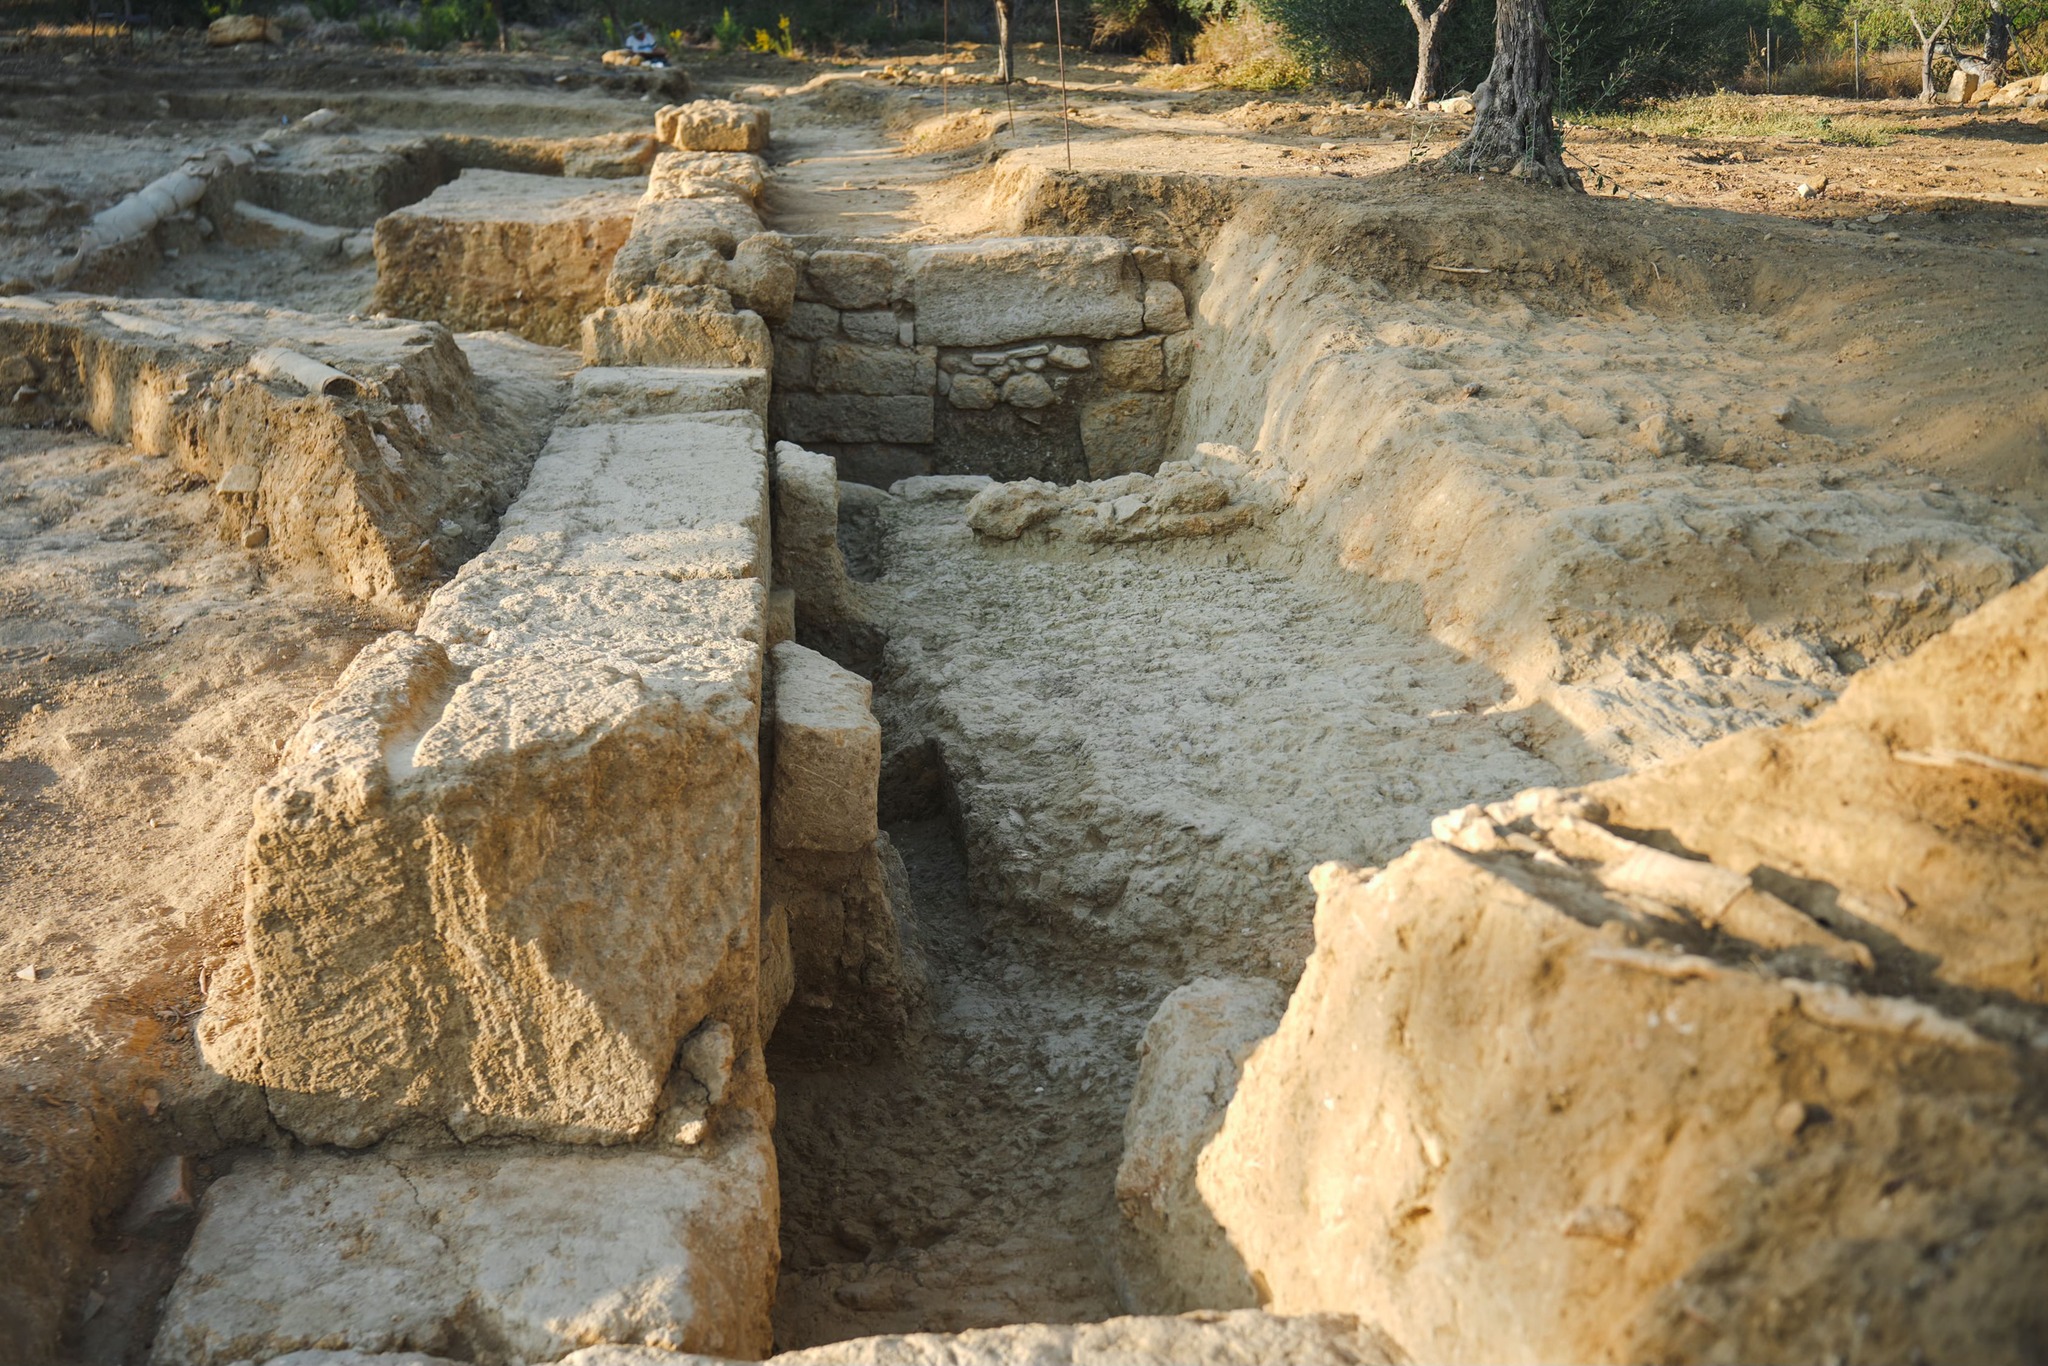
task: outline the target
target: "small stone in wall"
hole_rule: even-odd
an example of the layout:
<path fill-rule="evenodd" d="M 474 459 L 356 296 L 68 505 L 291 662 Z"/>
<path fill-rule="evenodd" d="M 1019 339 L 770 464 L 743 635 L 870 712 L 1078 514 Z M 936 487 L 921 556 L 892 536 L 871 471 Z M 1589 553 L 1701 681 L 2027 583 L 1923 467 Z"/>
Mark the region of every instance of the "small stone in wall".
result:
<path fill-rule="evenodd" d="M 1150 331 L 1160 333 L 1176 333 L 1184 331 L 1190 326 L 1184 297 L 1178 287 L 1167 281 L 1151 281 L 1146 286 L 1144 300 L 1144 325 Z"/>
<path fill-rule="evenodd" d="M 994 408 L 999 400 L 999 394 L 994 382 L 977 375 L 960 374 L 953 378 L 947 397 L 952 406 L 958 409 L 980 411 Z"/>
<path fill-rule="evenodd" d="M 1056 401 L 1056 396 L 1051 386 L 1041 377 L 1035 374 L 1026 373 L 1014 376 L 1005 382 L 1002 391 L 1002 398 L 1005 403 L 1024 409 L 1037 409 L 1047 407 Z"/>
<path fill-rule="evenodd" d="M 1104 342 L 1098 351 L 1103 379 L 1111 387 L 1125 390 L 1156 391 L 1165 387 L 1165 372 L 1162 339 L 1154 336 Z"/>
<path fill-rule="evenodd" d="M 1060 345 L 1051 348 L 1047 358 L 1053 366 L 1068 370 L 1076 371 L 1088 369 L 1091 363 L 1087 350 L 1083 347 Z"/>

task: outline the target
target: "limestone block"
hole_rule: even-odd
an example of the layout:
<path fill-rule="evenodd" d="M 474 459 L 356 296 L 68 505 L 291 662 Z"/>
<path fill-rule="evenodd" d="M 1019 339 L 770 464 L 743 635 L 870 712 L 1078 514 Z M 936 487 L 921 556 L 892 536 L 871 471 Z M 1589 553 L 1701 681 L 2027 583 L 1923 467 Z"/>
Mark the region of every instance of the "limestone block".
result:
<path fill-rule="evenodd" d="M 647 190 L 649 200 L 699 198 L 708 193 L 734 193 L 752 205 L 757 203 L 767 181 L 766 163 L 759 156 L 744 152 L 686 151 L 664 151 L 653 157 Z"/>
<path fill-rule="evenodd" d="M 971 411 L 984 411 L 994 408 L 1001 398 L 1001 394 L 995 383 L 980 375 L 963 375 L 953 376 L 947 391 L 948 402 L 955 408 Z"/>
<path fill-rule="evenodd" d="M 1142 280 L 1123 242 L 1105 237 L 983 239 L 915 248 L 908 255 L 909 292 L 916 309 L 918 340 L 931 345 L 985 346 L 1045 337 L 1114 338 L 1134 334 L 1143 328 Z"/>
<path fill-rule="evenodd" d="M 809 1029 L 823 1026 L 836 1036 L 834 1052 L 860 1051 L 908 1025 L 924 1005 L 927 993 L 925 964 L 910 932 L 915 918 L 907 872 L 885 833 L 850 852 L 773 849 L 764 869 L 764 904 L 787 923 L 794 985 L 800 993 Z"/>
<path fill-rule="evenodd" d="M 812 343 L 795 337 L 786 331 L 773 334 L 775 387 L 786 390 L 806 390 L 813 388 L 813 364 L 814 348 Z"/>
<path fill-rule="evenodd" d="M 826 250 L 813 253 L 806 264 L 805 297 L 823 302 L 840 309 L 859 310 L 883 308 L 889 304 L 895 287 L 895 267 L 888 257 L 870 252 Z"/>
<path fill-rule="evenodd" d="M 767 600 L 765 630 L 765 646 L 770 649 L 784 641 L 795 639 L 795 592 L 790 588 L 778 586 L 770 591 Z"/>
<path fill-rule="evenodd" d="M 1193 358 L 1199 344 L 1190 331 L 1163 338 L 1162 347 L 1166 384 L 1170 387 L 1178 387 L 1186 383 L 1192 372 Z"/>
<path fill-rule="evenodd" d="M 852 853 L 871 845 L 878 832 L 876 809 L 880 764 L 880 728 L 869 709 L 872 687 L 866 680 L 801 645 L 785 642 L 772 651 L 774 699 L 774 755 L 768 811 L 770 841 L 779 850 Z"/>
<path fill-rule="evenodd" d="M 898 480 L 887 490 L 891 495 L 909 502 L 967 502 L 996 482 L 991 477 L 984 475 L 920 475 Z"/>
<path fill-rule="evenodd" d="M 666 106 L 656 112 L 657 137 L 670 146 L 679 150 L 759 153 L 767 147 L 770 135 L 770 119 L 767 109 L 724 100 L 699 100 L 685 104 Z"/>
<path fill-rule="evenodd" d="M 856 615 L 855 594 L 838 540 L 839 520 L 837 462 L 832 456 L 809 452 L 788 441 L 777 443 L 774 461 L 773 577 L 776 584 L 794 591 L 798 626 L 807 632 Z"/>
<path fill-rule="evenodd" d="M 881 310 L 849 311 L 842 314 L 841 325 L 847 336 L 855 341 L 878 345 L 904 345 L 901 336 L 901 324 L 893 311 Z"/>
<path fill-rule="evenodd" d="M 567 140 L 562 151 L 563 174 L 570 177 L 616 179 L 646 176 L 658 150 L 656 140 L 649 134 L 628 132 Z"/>
<path fill-rule="evenodd" d="M 795 254 L 784 237 L 778 234 L 757 234 L 741 240 L 725 270 L 725 283 L 739 306 L 754 310 L 771 324 L 780 324 L 788 319 L 795 300 L 799 271 Z"/>
<path fill-rule="evenodd" d="M 653 574 L 675 579 L 763 577 L 769 554 L 768 473 L 763 440 L 758 430 L 679 415 L 581 427 L 558 427 L 534 467 L 525 492 L 501 519 L 499 535 L 477 563 L 518 566 L 533 571 Z"/>
<path fill-rule="evenodd" d="M 1149 1023 L 1140 1046 L 1141 1066 L 1124 1125 L 1124 1149 L 1115 1184 L 1121 1216 L 1119 1263 L 1130 1304 L 1148 1312 L 1258 1307 L 1258 1294 L 1241 1260 L 1194 1187 L 1197 1158 L 1221 1125 L 1244 1063 L 1255 1047 L 1277 1027 L 1286 1004 L 1285 993 L 1274 983 L 1256 980 L 1200 978 L 1170 993 Z"/>
<path fill-rule="evenodd" d="M 1158 391 L 1167 386 L 1162 339 L 1154 335 L 1138 338 L 1105 342 L 1098 350 L 1100 371 L 1106 384 L 1115 389 L 1141 391 Z"/>
<path fill-rule="evenodd" d="M 1172 419 L 1172 399 L 1165 394 L 1129 393 L 1102 398 L 1082 405 L 1079 416 L 1082 443 L 1090 478 L 1102 478 L 1121 473 L 1146 471 L 1156 467 L 1165 450 Z"/>
<path fill-rule="evenodd" d="M 859 343 L 827 340 L 817 343 L 813 359 L 812 384 L 820 392 L 874 395 L 926 395 L 933 392 L 937 382 L 936 351 L 932 348 L 865 345 Z"/>
<path fill-rule="evenodd" d="M 840 331 L 839 311 L 823 304 L 799 300 L 793 305 L 786 329 L 789 336 L 806 340 L 816 340 L 836 336 Z"/>
<path fill-rule="evenodd" d="M 709 1017 L 749 1021 L 758 898 L 758 713 L 763 586 L 756 580 L 676 582 L 649 574 L 554 576 L 474 564 L 436 597 L 421 625 L 442 638 L 394 634 L 365 650 L 290 743 L 275 778 L 258 793 L 247 857 L 246 939 L 254 973 L 258 1079 L 278 1123 L 307 1141 L 357 1147 L 394 1132 L 614 1142 L 646 1132 L 680 1040 Z"/>
<path fill-rule="evenodd" d="M 1147 281 L 1143 297 L 1143 319 L 1146 330 L 1162 334 L 1178 333 L 1187 330 L 1190 324 L 1185 299 L 1180 289 L 1169 281 Z"/>
<path fill-rule="evenodd" d="M 949 1334 L 928 1333 L 860 1338 L 778 1355 L 775 1366 L 1275 1366 L 1397 1366 L 1408 1359 L 1395 1343 L 1371 1327 L 1344 1315 L 1275 1316 L 1250 1310 L 1169 1317 L 1125 1317 L 1087 1324 L 1021 1324 Z M 601 1348 L 565 1359 L 561 1366 L 667 1366 L 660 1362 L 605 1358 Z"/>
<path fill-rule="evenodd" d="M 1027 409 L 1039 409 L 1052 405 L 1057 399 L 1057 395 L 1049 383 L 1036 373 L 1027 373 L 1015 375 L 1004 381 L 1001 391 L 1002 402 L 1012 406 Z"/>
<path fill-rule="evenodd" d="M 372 307 L 391 315 L 438 320 L 458 331 L 506 329 L 545 345 L 572 345 L 581 316 L 603 303 L 607 273 L 631 230 L 639 198 L 636 187 L 613 180 L 531 175 L 471 168 L 418 203 L 379 218 L 373 231 L 378 280 Z"/>
<path fill-rule="evenodd" d="M 284 43 L 284 30 L 280 23 L 266 16 L 239 14 L 222 16 L 211 21 L 206 30 L 206 44 L 211 47 L 222 47 L 254 42 Z"/>
<path fill-rule="evenodd" d="M 629 302 L 645 290 L 660 286 L 718 284 L 723 261 L 735 253 L 740 242 L 762 233 L 761 220 L 751 205 L 737 194 L 718 193 L 685 198 L 642 199 L 634 212 L 630 234 L 619 246 L 605 285 L 605 301 L 614 304 Z"/>
<path fill-rule="evenodd" d="M 596 1341 L 751 1359 L 767 1354 L 777 1258 L 775 1157 L 764 1127 L 745 1125 L 690 1150 L 548 1151 L 336 1156 L 309 1153 L 244 1160 L 207 1190 L 202 1216 L 151 1351 L 152 1366 L 216 1366 L 314 1347 L 375 1353 L 432 1350 L 485 1366 L 554 1359 Z"/>
<path fill-rule="evenodd" d="M 573 377 L 571 403 L 560 420 L 562 426 L 587 426 L 641 418 L 746 411 L 765 421 L 770 384 L 766 369 L 642 367 L 586 367 Z"/>
<path fill-rule="evenodd" d="M 601 308 L 582 319 L 581 344 L 586 364 L 604 366 L 693 366 L 768 368 L 772 361 L 772 344 L 767 323 L 757 312 L 732 309 L 730 296 L 720 289 L 655 289 L 627 304 Z"/>
<path fill-rule="evenodd" d="M 927 445 L 934 437 L 934 398 L 927 395 L 877 397 L 867 396 L 791 394 L 777 393 L 771 401 L 771 427 L 784 437 L 797 442 L 894 442 Z"/>

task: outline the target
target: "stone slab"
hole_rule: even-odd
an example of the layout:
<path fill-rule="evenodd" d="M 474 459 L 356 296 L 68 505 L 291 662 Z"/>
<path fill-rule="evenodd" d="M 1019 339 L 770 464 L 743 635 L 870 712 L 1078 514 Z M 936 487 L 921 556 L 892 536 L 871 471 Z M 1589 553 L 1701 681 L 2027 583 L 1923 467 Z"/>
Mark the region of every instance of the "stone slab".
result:
<path fill-rule="evenodd" d="M 759 431 L 689 415 L 557 429 L 535 465 L 526 490 L 501 521 L 499 534 L 483 558 L 487 561 L 515 560 L 529 568 L 568 572 L 620 572 L 654 574 L 677 579 L 763 577 L 769 570 L 768 462 Z"/>
<path fill-rule="evenodd" d="M 770 841 L 779 849 L 850 853 L 865 849 L 877 839 L 877 802 L 881 749 L 881 728 L 869 709 L 872 687 L 866 680 L 812 650 L 792 642 L 776 645 L 771 653 L 774 694 L 774 755 L 769 797 Z"/>
<path fill-rule="evenodd" d="M 916 248 L 909 253 L 910 296 L 916 308 L 916 339 L 923 344 L 939 346 L 989 346 L 1046 337 L 1114 338 L 1136 334 L 1144 327 L 1143 281 L 1125 243 L 1108 237 L 986 239 Z"/>
<path fill-rule="evenodd" d="M 646 417 L 699 415 L 745 410 L 765 422 L 769 392 L 769 372 L 758 368 L 609 367 L 597 366 L 579 370 L 573 378 L 570 406 L 561 419 L 562 426 L 588 426 Z"/>
<path fill-rule="evenodd" d="M 211 1187 L 182 1272 L 169 1297 L 151 1356 L 152 1366 L 218 1366 L 306 1349 L 307 1359 L 346 1362 L 342 1353 L 430 1353 L 489 1366 L 554 1359 L 597 1342 L 752 1359 L 767 1353 L 776 1262 L 777 1191 L 773 1148 L 762 1130 L 733 1132 L 682 1155 L 666 1151 L 504 1151 L 466 1155 L 299 1155 L 245 1161 Z"/>

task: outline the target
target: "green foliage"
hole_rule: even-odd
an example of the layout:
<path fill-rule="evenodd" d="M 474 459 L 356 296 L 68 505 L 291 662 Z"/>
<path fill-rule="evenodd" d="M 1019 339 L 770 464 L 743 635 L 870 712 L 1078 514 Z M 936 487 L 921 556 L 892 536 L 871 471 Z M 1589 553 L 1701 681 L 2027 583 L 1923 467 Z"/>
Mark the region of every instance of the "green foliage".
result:
<path fill-rule="evenodd" d="M 309 10 L 316 19 L 345 22 L 356 21 L 361 13 L 361 0 L 308 0 Z"/>
<path fill-rule="evenodd" d="M 421 9 L 417 20 L 392 18 L 384 15 L 370 15 L 359 19 L 359 27 L 366 37 L 377 43 L 402 43 L 408 48 L 425 51 L 439 50 L 462 42 L 493 42 L 497 36 L 497 26 L 487 0 L 429 0 Z"/>
<path fill-rule="evenodd" d="M 774 32 L 766 29 L 756 29 L 752 44 L 752 50 L 757 53 L 793 58 L 798 55 L 792 32 L 792 22 L 789 16 L 782 15 Z"/>
<path fill-rule="evenodd" d="M 1550 0 L 1551 36 L 1563 108 L 1610 109 L 1640 100 L 1713 87 L 1734 78 L 1748 62 L 1750 29 L 1766 20 L 1772 0 Z M 1325 78 L 1360 87 L 1406 91 L 1413 82 L 1417 34 L 1399 0 L 1255 0 L 1260 10 L 1278 26 L 1290 50 Z M 1447 21 L 1445 89 L 1475 88 L 1490 68 L 1493 44 L 1493 0 L 1460 0 Z"/>
<path fill-rule="evenodd" d="M 1233 0 L 1093 0 L 1096 41 L 1115 46 L 1138 44 L 1173 62 L 1183 61 L 1194 39 L 1206 23 L 1228 17 L 1236 9 Z"/>
<path fill-rule="evenodd" d="M 731 9 L 726 8 L 712 29 L 713 39 L 719 51 L 728 53 L 740 48 L 745 30 L 734 18 Z"/>

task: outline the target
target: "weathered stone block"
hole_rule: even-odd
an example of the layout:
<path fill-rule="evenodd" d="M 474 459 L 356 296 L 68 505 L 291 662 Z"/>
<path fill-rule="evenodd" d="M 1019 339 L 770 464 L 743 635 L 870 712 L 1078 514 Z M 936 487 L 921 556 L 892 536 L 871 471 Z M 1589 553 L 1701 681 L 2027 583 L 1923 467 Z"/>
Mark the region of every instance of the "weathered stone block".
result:
<path fill-rule="evenodd" d="M 775 583 L 794 592 L 799 623 L 808 631 L 855 615 L 853 591 L 839 542 L 839 489 L 837 463 L 833 457 L 808 451 L 785 440 L 777 444 L 774 460 L 774 506 L 773 557 Z"/>
<path fill-rule="evenodd" d="M 772 342 L 766 320 L 750 310 L 734 310 L 725 291 L 710 289 L 651 290 L 631 303 L 599 309 L 582 319 L 581 342 L 585 362 L 592 365 L 768 368 L 772 360 Z"/>
<path fill-rule="evenodd" d="M 988 379 L 977 375 L 960 375 L 953 377 L 947 392 L 948 401 L 955 408 L 973 411 L 983 411 L 994 408 L 1000 399 L 1000 392 L 995 384 Z"/>
<path fill-rule="evenodd" d="M 886 310 L 850 311 L 842 315 L 841 323 L 847 336 L 855 341 L 877 345 L 901 345 L 901 325 L 895 314 L 887 309 Z"/>
<path fill-rule="evenodd" d="M 168 1299 L 151 1355 L 152 1366 L 214 1366 L 312 1348 L 373 1353 L 429 1349 L 478 1363 L 552 1360 L 595 1341 L 750 1359 L 767 1354 L 777 1258 L 775 1155 L 764 1128 L 748 1126 L 723 1135 L 685 1154 L 661 1150 L 555 1152 L 520 1150 L 458 1155 L 299 1155 L 246 1160 L 210 1187 L 183 1272 Z"/>
<path fill-rule="evenodd" d="M 1106 384 L 1115 389 L 1142 391 L 1158 391 L 1166 386 L 1166 371 L 1161 338 L 1154 336 L 1104 342 L 1098 352 L 1101 373 Z"/>
<path fill-rule="evenodd" d="M 656 114 L 657 137 L 670 146 L 684 151 L 760 152 L 768 146 L 771 124 L 767 109 L 724 100 L 699 100 L 687 104 L 662 107 Z"/>
<path fill-rule="evenodd" d="M 556 430 L 533 469 L 526 491 L 501 520 L 499 535 L 479 562 L 517 564 L 534 571 L 654 574 L 676 579 L 762 577 L 769 552 L 768 473 L 763 440 L 757 430 L 682 415 Z"/>
<path fill-rule="evenodd" d="M 1162 347 L 1166 382 L 1169 387 L 1178 387 L 1187 382 L 1191 374 L 1194 357 L 1198 344 L 1194 335 L 1190 331 L 1163 338 Z"/>
<path fill-rule="evenodd" d="M 773 336 L 774 358 L 774 385 L 779 390 L 807 390 L 813 388 L 813 344 L 797 338 L 786 332 L 779 332 Z"/>
<path fill-rule="evenodd" d="M 916 309 L 918 338 L 929 345 L 995 345 L 1041 337 L 1111 338 L 1132 335 L 1143 328 L 1142 281 L 1123 242 L 1104 237 L 986 239 L 916 248 L 909 255 L 910 295 Z"/>
<path fill-rule="evenodd" d="M 768 372 L 758 368 L 586 367 L 573 377 L 571 404 L 561 419 L 561 426 L 587 426 L 650 417 L 748 411 L 765 421 L 770 386 Z"/>
<path fill-rule="evenodd" d="M 933 439 L 935 400 L 929 396 L 876 397 L 841 395 L 777 394 L 771 401 L 771 427 L 781 436 L 796 442 L 894 442 L 925 445 Z"/>
<path fill-rule="evenodd" d="M 852 853 L 870 846 L 878 834 L 876 812 L 881 750 L 881 729 L 869 709 L 872 687 L 866 680 L 817 653 L 795 643 L 783 643 L 771 652 L 774 689 L 774 754 L 768 813 L 770 840 L 778 850 Z"/>
<path fill-rule="evenodd" d="M 804 340 L 817 340 L 837 336 L 840 331 L 840 316 L 838 311 L 827 305 L 799 300 L 793 306 L 785 329 L 790 336 Z"/>
<path fill-rule="evenodd" d="M 1145 286 L 1143 298 L 1143 319 L 1145 328 L 1155 333 L 1168 334 L 1185 331 L 1190 324 L 1185 298 L 1178 286 L 1166 281 L 1149 281 Z"/>
<path fill-rule="evenodd" d="M 711 194 L 736 194 L 750 204 L 756 203 L 767 182 L 766 167 L 761 157 L 745 152 L 664 151 L 653 157 L 646 197 L 653 200 L 695 198 Z"/>
<path fill-rule="evenodd" d="M 459 331 L 503 329 L 547 345 L 572 345 L 582 316 L 603 303 L 607 274 L 631 230 L 639 198 L 637 188 L 620 182 L 469 169 L 418 203 L 379 218 L 373 234 L 379 276 L 373 308 L 392 315 L 437 320 Z"/>
<path fill-rule="evenodd" d="M 1080 406 L 1080 431 L 1089 477 L 1098 479 L 1129 472 L 1147 472 L 1157 467 L 1165 452 L 1173 411 L 1171 398 L 1162 394 L 1130 393 L 1099 399 Z"/>
<path fill-rule="evenodd" d="M 632 178 L 647 174 L 657 150 L 656 141 L 650 134 L 628 132 L 568 140 L 563 147 L 563 175 L 571 177 L 615 179 Z"/>
<path fill-rule="evenodd" d="M 806 296 L 841 309 L 858 310 L 882 308 L 889 304 L 895 285 L 895 267 L 888 257 L 868 252 L 823 250 L 811 254 L 806 266 Z"/>
<path fill-rule="evenodd" d="M 936 352 L 931 348 L 914 349 L 897 346 L 880 346 L 838 341 L 820 341 L 815 348 L 811 382 L 820 392 L 874 395 L 923 395 L 933 393 L 937 383 Z"/>
<path fill-rule="evenodd" d="M 1115 1184 L 1122 1220 L 1118 1262 L 1134 1306 L 1153 1313 L 1256 1307 L 1259 1297 L 1243 1263 L 1196 1192 L 1196 1160 L 1220 1126 L 1251 1049 L 1276 1029 L 1286 1006 L 1285 993 L 1274 983 L 1256 980 L 1200 978 L 1169 994 L 1149 1023 L 1139 1049 L 1142 1062 L 1124 1125 L 1124 1149 Z"/>
<path fill-rule="evenodd" d="M 724 193 L 662 200 L 642 199 L 634 213 L 630 234 L 618 249 L 605 283 L 605 301 L 614 304 L 631 302 L 649 288 L 706 285 L 723 287 L 725 262 L 737 251 L 739 243 L 762 233 L 761 221 L 752 207 L 738 195 Z"/>
<path fill-rule="evenodd" d="M 761 585 L 756 579 L 678 583 L 652 575 L 545 576 L 478 565 L 438 594 L 421 627 L 446 639 L 396 634 L 365 650 L 287 748 L 277 776 L 258 793 L 248 855 L 246 929 L 254 980 L 255 1056 L 220 1069 L 264 1085 L 277 1123 L 309 1142 L 359 1146 L 395 1132 L 613 1142 L 647 1132 L 681 1038 L 709 1017 L 746 1020 L 733 959 L 756 955 Z"/>
<path fill-rule="evenodd" d="M 795 299 L 798 280 L 796 257 L 785 237 L 763 233 L 741 240 L 725 268 L 725 284 L 740 307 L 752 309 L 773 325 L 788 320 Z"/>

